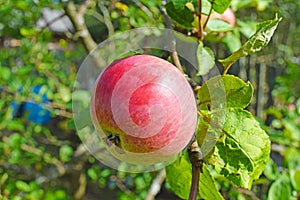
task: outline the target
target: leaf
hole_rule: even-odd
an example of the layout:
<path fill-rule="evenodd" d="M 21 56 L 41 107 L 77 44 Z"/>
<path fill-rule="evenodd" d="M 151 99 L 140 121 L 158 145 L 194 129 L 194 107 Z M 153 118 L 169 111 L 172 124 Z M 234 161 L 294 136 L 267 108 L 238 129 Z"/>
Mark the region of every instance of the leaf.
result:
<path fill-rule="evenodd" d="M 210 108 L 215 109 L 222 108 L 227 105 L 226 104 L 226 92 L 222 76 L 215 76 L 204 83 L 200 89 L 199 89 L 197 94 L 198 100 L 199 109 L 203 111 L 208 110 L 210 110 Z"/>
<path fill-rule="evenodd" d="M 283 155 L 285 159 L 284 160 L 284 166 L 288 167 L 288 169 L 296 169 L 299 165 L 300 167 L 300 158 L 299 160 L 300 154 L 300 150 L 295 148 L 289 147 L 285 149 L 284 154 L 285 155 Z"/>
<path fill-rule="evenodd" d="M 178 9 L 177 10 L 173 3 L 174 2 L 168 2 L 165 7 L 166 7 L 166 9 L 167 13 L 172 20 L 179 26 L 184 28 L 191 29 L 193 28 L 192 22 L 194 21 L 194 16 L 192 12 L 185 6 L 184 8 Z"/>
<path fill-rule="evenodd" d="M 217 32 L 227 32 L 232 31 L 234 27 L 232 25 L 225 21 L 221 19 L 210 19 L 209 21 L 208 19 L 207 28 L 211 29 L 210 30 L 210 31 Z"/>
<path fill-rule="evenodd" d="M 276 29 L 279 23 L 282 19 L 283 18 L 278 18 L 276 14 L 275 19 L 266 21 L 262 23 L 257 25 L 257 30 L 255 34 L 251 36 L 247 42 L 238 50 L 225 59 L 221 59 L 219 60 L 223 65 L 225 69 L 225 72 L 229 69 L 231 65 L 235 62 L 241 57 L 249 55 L 257 52 L 263 49 L 268 44 Z"/>
<path fill-rule="evenodd" d="M 278 179 L 280 172 L 279 174 L 278 167 L 275 162 L 271 159 L 270 159 L 264 171 L 264 175 L 270 180 L 274 180 Z"/>
<path fill-rule="evenodd" d="M 239 31 L 247 38 L 249 38 L 253 35 L 254 35 L 256 31 L 257 23 L 256 21 L 249 20 L 247 21 L 239 21 L 237 22 Z"/>
<path fill-rule="evenodd" d="M 289 181 L 289 180 L 286 174 L 283 174 L 280 178 L 273 183 L 270 188 L 268 194 L 268 200 L 286 199 L 290 199 L 291 193 L 291 187 Z"/>
<path fill-rule="evenodd" d="M 36 33 L 36 31 L 34 27 L 25 26 L 27 27 L 22 27 L 20 30 L 21 35 L 25 37 L 31 37 L 35 35 Z"/>
<path fill-rule="evenodd" d="M 226 35 L 226 36 L 222 38 L 222 43 L 224 43 L 226 47 L 231 53 L 234 52 L 239 49 L 242 45 L 240 39 L 240 35 L 238 31 L 235 31 L 231 33 Z"/>
<path fill-rule="evenodd" d="M 71 92 L 69 88 L 63 85 L 62 85 L 58 88 L 58 92 L 59 98 L 60 98 L 65 102 L 69 102 L 71 100 L 72 96 Z"/>
<path fill-rule="evenodd" d="M 202 6 L 201 13 L 205 15 L 208 15 L 210 12 L 211 8 L 211 4 L 209 0 L 202 0 Z M 195 12 L 196 11 L 198 11 L 198 0 L 192 0 L 192 3 L 194 7 Z"/>
<path fill-rule="evenodd" d="M 198 97 L 198 102 L 200 110 L 207 110 L 207 108 L 213 106 L 217 106 L 218 108 L 222 108 L 221 105 L 226 106 L 227 108 L 231 107 L 242 108 L 246 108 L 251 101 L 253 94 L 253 88 L 250 82 L 245 82 L 239 78 L 235 76 L 231 75 L 225 75 L 221 76 L 217 76 L 212 78 L 205 82 L 203 86 L 199 90 L 197 95 Z"/>
<path fill-rule="evenodd" d="M 172 2 L 176 10 L 184 9 L 184 8 L 186 4 L 187 3 L 191 1 L 189 0 L 172 0 Z"/>
<path fill-rule="evenodd" d="M 224 199 L 218 190 L 215 181 L 211 175 L 208 169 L 207 165 L 203 164 L 202 172 L 200 176 L 200 182 L 199 186 L 200 196 L 202 199 L 212 200 L 222 200 Z"/>
<path fill-rule="evenodd" d="M 184 153 L 182 157 L 166 167 L 166 181 L 169 185 L 170 186 L 172 191 L 179 197 L 183 199 L 188 199 L 189 194 L 190 190 L 192 176 L 192 172 L 191 170 L 192 166 L 188 160 L 188 156 L 186 152 Z"/>
<path fill-rule="evenodd" d="M 214 66 L 215 62 L 215 58 L 213 53 L 212 50 L 207 47 L 203 47 L 203 43 L 201 42 L 200 42 L 197 49 L 196 53 L 198 64 L 198 71 L 197 75 L 199 76 L 207 74 Z"/>
<path fill-rule="evenodd" d="M 29 184 L 24 181 L 20 180 L 17 180 L 15 184 L 16 184 L 16 188 L 20 190 L 20 191 L 29 192 L 31 191 L 31 189 L 29 185 Z"/>
<path fill-rule="evenodd" d="M 300 169 L 290 169 L 290 176 L 291 182 L 294 188 L 298 191 L 300 191 Z"/>
<path fill-rule="evenodd" d="M 257 29 L 256 33 L 252 36 L 250 38 L 243 46 L 242 49 L 245 55 L 246 54 L 247 55 L 255 53 L 263 49 L 268 44 L 276 29 L 279 23 L 282 19 L 283 18 L 278 18 L 277 15 L 276 15 L 275 19 L 266 21 L 261 23 L 257 25 Z"/>
<path fill-rule="evenodd" d="M 59 157 L 61 161 L 65 162 L 69 162 L 72 158 L 73 150 L 71 146 L 67 145 L 64 145 L 60 147 L 59 152 Z"/>
<path fill-rule="evenodd" d="M 217 141 L 222 134 L 222 128 L 226 120 L 226 108 L 246 108 L 251 101 L 253 94 L 253 88 L 250 82 L 245 82 L 239 78 L 232 75 L 224 75 L 222 76 L 217 76 L 206 81 L 204 85 L 200 88 L 197 95 L 198 99 L 199 111 L 202 116 L 198 118 L 198 123 L 196 133 L 196 137 L 199 145 L 200 145 L 204 157 L 207 157 L 213 149 Z"/>
<path fill-rule="evenodd" d="M 174 193 L 178 196 L 183 199 L 188 199 L 190 191 L 191 182 L 192 176 L 191 165 L 186 150 L 182 157 L 168 166 L 166 168 L 166 180 L 169 185 Z M 211 199 L 218 200 L 222 200 L 223 198 L 219 192 L 215 182 L 208 169 L 207 165 L 203 164 L 203 171 L 200 175 L 199 186 L 200 195 L 201 199 L 205 199 L 209 200 Z"/>
<path fill-rule="evenodd" d="M 1 79 L 0 80 L 4 82 L 8 81 L 11 77 L 12 76 L 12 72 L 11 71 L 8 67 L 0 66 L 0 71 L 1 77 L 0 75 Z"/>
<path fill-rule="evenodd" d="M 230 5 L 232 0 L 209 0 L 213 6 L 213 8 L 216 12 L 221 13 L 223 13 Z"/>
<path fill-rule="evenodd" d="M 259 178 L 259 177 L 265 168 L 268 162 L 270 154 L 270 141 L 268 136 L 265 132 L 259 125 L 250 112 L 237 108 L 228 108 L 226 114 L 226 121 L 223 127 L 224 135 L 219 143 L 217 143 L 214 155 L 215 168 L 217 172 L 225 177 L 234 184 L 241 187 L 250 189 L 254 180 Z"/>

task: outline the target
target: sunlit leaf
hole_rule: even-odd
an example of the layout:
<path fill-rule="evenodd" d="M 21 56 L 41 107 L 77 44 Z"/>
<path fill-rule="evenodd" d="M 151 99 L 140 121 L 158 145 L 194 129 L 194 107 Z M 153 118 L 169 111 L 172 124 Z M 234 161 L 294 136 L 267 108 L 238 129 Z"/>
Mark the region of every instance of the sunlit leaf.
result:
<path fill-rule="evenodd" d="M 206 110 L 212 106 L 219 106 L 225 103 L 227 108 L 229 107 L 246 108 L 251 101 L 253 94 L 253 88 L 250 82 L 245 82 L 239 78 L 235 76 L 231 75 L 225 75 L 221 76 L 217 76 L 212 78 L 205 82 L 198 92 L 198 104 L 200 110 Z"/>
<path fill-rule="evenodd" d="M 275 181 L 271 186 L 268 193 L 268 200 L 283 199 L 290 199 L 291 195 L 291 187 L 289 181 L 289 180 L 286 174 L 283 174 L 280 178 Z"/>
<path fill-rule="evenodd" d="M 246 56 L 257 52 L 262 50 L 268 44 L 271 39 L 279 23 L 282 19 L 283 18 L 278 18 L 276 14 L 275 19 L 266 21 L 257 25 L 257 30 L 255 34 L 249 38 L 249 40 L 238 50 L 225 59 L 221 59 L 219 60 L 223 65 L 225 69 L 225 71 L 227 71 L 233 63 L 237 61 L 240 57 Z"/>
<path fill-rule="evenodd" d="M 268 136 L 251 114 L 247 111 L 237 108 L 229 108 L 226 113 L 226 121 L 223 127 L 223 135 L 221 140 L 217 144 L 213 159 L 215 165 L 216 171 L 238 186 L 250 189 L 254 180 L 258 179 L 265 168 L 268 162 L 270 154 L 270 141 Z"/>
<path fill-rule="evenodd" d="M 204 47 L 202 42 L 200 43 L 199 43 L 196 54 L 197 59 L 198 63 L 198 71 L 197 75 L 204 75 L 208 73 L 214 66 L 215 62 L 214 54 L 211 49 L 207 48 L 209 47 Z"/>

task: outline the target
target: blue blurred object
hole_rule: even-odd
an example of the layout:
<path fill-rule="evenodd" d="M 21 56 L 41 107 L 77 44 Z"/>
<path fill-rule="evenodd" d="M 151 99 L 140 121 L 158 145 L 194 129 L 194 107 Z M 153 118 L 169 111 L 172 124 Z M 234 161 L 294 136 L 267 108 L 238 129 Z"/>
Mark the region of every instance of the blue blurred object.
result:
<path fill-rule="evenodd" d="M 32 88 L 32 94 L 39 95 L 41 98 L 40 104 L 33 101 L 27 101 L 20 103 L 18 103 L 14 101 L 10 104 L 13 109 L 13 117 L 17 117 L 26 116 L 27 120 L 34 122 L 38 124 L 43 124 L 48 123 L 51 119 L 51 114 L 49 110 L 47 110 L 43 104 L 48 102 L 50 101 L 47 97 L 45 93 L 40 93 L 40 89 L 43 87 L 41 85 L 37 85 Z"/>

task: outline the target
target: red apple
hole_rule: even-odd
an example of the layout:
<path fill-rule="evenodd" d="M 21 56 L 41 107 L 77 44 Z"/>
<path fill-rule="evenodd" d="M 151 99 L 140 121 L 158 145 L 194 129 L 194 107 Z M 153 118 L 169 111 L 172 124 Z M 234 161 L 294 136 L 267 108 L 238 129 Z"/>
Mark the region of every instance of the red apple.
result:
<path fill-rule="evenodd" d="M 154 56 L 146 55 L 135 55 L 115 61 L 106 68 L 99 76 L 95 84 L 91 100 L 91 115 L 94 126 L 110 152 L 118 159 L 129 163 L 149 165 L 169 160 L 176 157 L 188 144 L 193 136 L 196 127 L 197 119 L 197 112 L 196 103 L 192 89 L 182 73 L 172 64 L 164 60 Z"/>
<path fill-rule="evenodd" d="M 216 12 L 215 12 L 210 15 L 210 19 L 221 19 L 227 22 L 233 26 L 235 26 L 236 22 L 236 18 L 231 8 L 227 8 L 224 12 L 225 13 L 220 14 Z"/>

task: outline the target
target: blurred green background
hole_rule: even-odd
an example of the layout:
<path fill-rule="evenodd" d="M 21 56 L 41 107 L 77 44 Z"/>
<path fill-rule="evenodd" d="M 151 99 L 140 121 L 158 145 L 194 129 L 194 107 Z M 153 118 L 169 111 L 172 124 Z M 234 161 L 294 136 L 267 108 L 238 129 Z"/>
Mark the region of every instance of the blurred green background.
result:
<path fill-rule="evenodd" d="M 69 1 L 47 0 L 43 1 L 33 0 L 0 0 L 0 200 L 38 199 L 53 200 L 80 199 L 92 200 L 96 199 L 151 199 L 150 188 L 154 180 L 161 180 L 160 190 L 155 199 L 178 199 L 165 184 L 163 172 L 152 172 L 140 174 L 133 174 L 116 171 L 101 164 L 87 152 L 77 135 L 72 117 L 72 92 L 77 70 L 83 60 L 92 48 L 110 36 L 133 28 L 146 26 L 165 27 L 161 9 L 161 1 L 132 0 L 112 1 L 83 0 Z M 241 43 L 255 31 L 255 25 L 259 22 L 274 18 L 276 12 L 283 18 L 268 47 L 258 54 L 240 59 L 231 69 L 229 73 L 235 74 L 246 80 L 250 80 L 255 88 L 255 95 L 248 109 L 257 117 L 272 140 L 272 151 L 270 161 L 263 175 L 255 183 L 251 191 L 231 186 L 228 182 L 217 178 L 219 188 L 225 199 L 268 199 L 273 200 L 300 199 L 300 25 L 299 0 L 232 0 L 232 7 L 237 18 L 237 24 L 232 34 L 221 39 L 208 39 L 204 41 L 221 58 L 225 57 L 235 45 Z M 82 16 L 85 21 L 82 27 L 74 26 L 74 16 Z M 87 29 L 92 38 L 81 37 L 81 31 Z M 75 15 L 69 9 L 74 7 L 76 10 Z"/>

